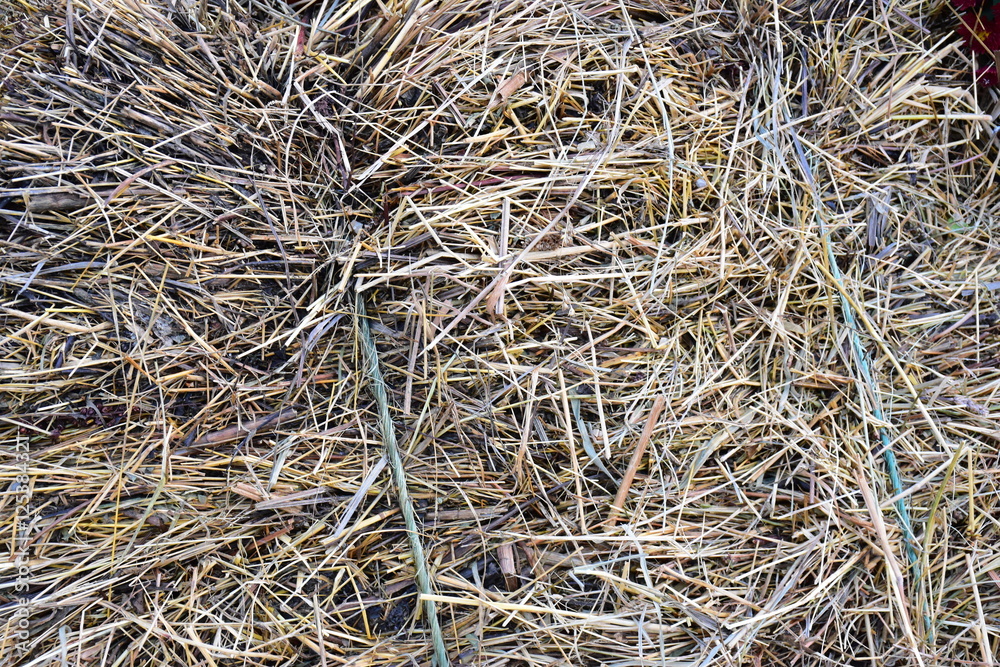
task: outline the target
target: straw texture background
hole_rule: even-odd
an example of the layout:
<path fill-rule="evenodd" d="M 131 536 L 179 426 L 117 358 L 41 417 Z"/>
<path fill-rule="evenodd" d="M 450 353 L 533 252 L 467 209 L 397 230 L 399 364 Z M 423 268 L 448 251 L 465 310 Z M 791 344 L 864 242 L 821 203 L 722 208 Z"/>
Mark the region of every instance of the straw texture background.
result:
<path fill-rule="evenodd" d="M 997 96 L 971 83 L 972 64 L 955 45 L 954 15 L 944 2 L 668 0 L 281 2 L 78 0 L 42 5 L 3 0 L 0 56 L 0 440 L 29 451 L 28 483 L 4 460 L 0 537 L 12 556 L 0 563 L 6 665 L 430 665 L 432 646 L 365 365 L 354 299 L 363 291 L 449 657 L 453 665 L 995 665 L 1000 629 L 998 326 Z M 17 554 L 30 572 L 30 654 L 19 653 L 13 637 Z M 892 450 L 901 487 L 893 487 L 884 444 Z M 904 507 L 913 531 L 909 540 L 896 506 Z"/>

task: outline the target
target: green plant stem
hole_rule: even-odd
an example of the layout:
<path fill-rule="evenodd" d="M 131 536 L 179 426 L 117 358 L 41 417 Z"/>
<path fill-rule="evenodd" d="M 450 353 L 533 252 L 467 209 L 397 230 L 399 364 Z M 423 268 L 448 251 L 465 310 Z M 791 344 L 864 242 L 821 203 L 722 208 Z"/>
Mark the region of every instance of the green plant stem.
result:
<path fill-rule="evenodd" d="M 356 312 L 361 345 L 365 360 L 367 373 L 378 408 L 379 424 L 388 459 L 391 467 L 401 513 L 403 517 L 414 563 L 418 590 L 423 598 L 425 614 L 430 627 L 434 652 L 434 667 L 448 667 L 449 661 L 434 601 L 428 598 L 433 593 L 424 552 L 416 522 L 412 500 L 408 491 L 404 466 L 396 440 L 393 421 L 389 410 L 388 395 L 379 362 L 377 349 L 372 336 L 363 294 L 356 292 Z"/>
<path fill-rule="evenodd" d="M 823 216 L 823 202 L 816 189 L 816 185 L 802 145 L 793 129 L 792 136 L 800 167 L 809 185 L 815 204 L 816 216 L 821 240 L 838 294 L 845 323 L 850 332 L 852 350 L 871 397 L 872 414 L 880 423 L 887 423 L 877 395 L 877 386 L 872 372 L 868 354 L 861 342 L 858 324 L 829 240 L 829 232 Z M 914 582 L 922 582 L 922 567 L 916 548 L 917 542 L 904 498 L 899 498 L 894 504 L 903 537 L 904 550 L 911 568 Z M 900 496 L 903 491 L 897 460 L 886 427 L 878 426 L 878 433 L 886 468 L 894 496 Z M 926 633 L 932 641 L 933 629 L 925 600 L 922 612 Z"/>

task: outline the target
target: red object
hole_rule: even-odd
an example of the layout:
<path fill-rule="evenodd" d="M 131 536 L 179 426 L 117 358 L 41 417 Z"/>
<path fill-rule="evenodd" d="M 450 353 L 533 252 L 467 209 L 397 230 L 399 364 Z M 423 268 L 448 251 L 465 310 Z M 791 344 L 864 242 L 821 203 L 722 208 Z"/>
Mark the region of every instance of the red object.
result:
<path fill-rule="evenodd" d="M 969 0 L 951 0 L 956 9 L 966 9 L 960 18 L 961 23 L 956 31 L 973 53 L 987 53 L 1000 49 L 1000 0 L 986 0 L 978 4 L 978 8 L 973 8 L 976 3 Z"/>
<path fill-rule="evenodd" d="M 951 0 L 952 7 L 960 13 L 960 23 L 956 31 L 973 54 L 978 53 L 988 54 L 995 57 L 995 52 L 1000 52 L 1000 0 Z M 976 81 L 981 85 L 991 87 L 1000 86 L 1000 78 L 997 66 L 993 65 L 977 69 L 975 73 Z"/>
<path fill-rule="evenodd" d="M 976 70 L 976 80 L 981 85 L 991 87 L 996 87 L 1000 82 L 1000 77 L 997 69 L 994 65 L 993 67 L 986 67 Z"/>

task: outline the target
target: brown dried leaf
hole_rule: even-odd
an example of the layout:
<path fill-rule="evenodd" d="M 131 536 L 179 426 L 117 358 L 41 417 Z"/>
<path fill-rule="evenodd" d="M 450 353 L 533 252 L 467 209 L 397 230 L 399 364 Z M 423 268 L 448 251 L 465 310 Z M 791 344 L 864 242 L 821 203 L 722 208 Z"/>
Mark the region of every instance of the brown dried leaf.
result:
<path fill-rule="evenodd" d="M 527 70 L 521 70 L 500 84 L 494 93 L 491 108 L 504 104 L 508 101 L 509 97 L 526 83 L 527 79 Z"/>

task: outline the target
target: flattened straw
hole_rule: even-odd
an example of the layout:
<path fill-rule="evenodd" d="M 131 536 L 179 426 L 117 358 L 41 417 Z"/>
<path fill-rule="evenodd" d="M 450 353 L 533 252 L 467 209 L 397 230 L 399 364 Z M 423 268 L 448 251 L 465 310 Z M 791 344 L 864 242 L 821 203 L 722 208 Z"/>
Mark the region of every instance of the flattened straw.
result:
<path fill-rule="evenodd" d="M 662 396 L 658 396 L 654 402 L 649 414 L 647 420 L 622 481 L 612 507 L 608 520 L 611 525 L 615 524 L 623 507 L 636 473 L 641 462 L 657 421 L 666 404 L 666 399 Z"/>
<path fill-rule="evenodd" d="M 437 613 L 429 576 L 425 557 L 416 523 L 412 501 L 408 492 L 405 471 L 396 440 L 393 422 L 389 410 L 386 386 L 380 367 L 377 350 L 372 336 L 362 292 L 358 291 L 356 295 L 356 314 L 361 345 L 366 363 L 366 370 L 378 408 L 379 424 L 397 492 L 400 509 L 404 520 L 414 562 L 418 589 L 423 600 L 425 612 L 430 627 L 434 649 L 434 664 L 438 667 L 448 667 L 449 661 Z"/>
<path fill-rule="evenodd" d="M 382 456 L 364 479 L 357 491 L 351 499 L 346 508 L 341 519 L 333 533 L 334 537 L 342 534 L 371 487 L 374 483 L 375 479 L 380 475 L 387 462 L 386 456 Z"/>

